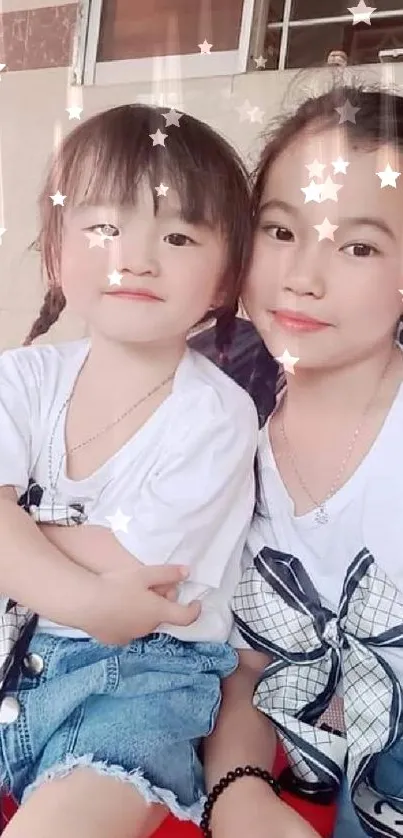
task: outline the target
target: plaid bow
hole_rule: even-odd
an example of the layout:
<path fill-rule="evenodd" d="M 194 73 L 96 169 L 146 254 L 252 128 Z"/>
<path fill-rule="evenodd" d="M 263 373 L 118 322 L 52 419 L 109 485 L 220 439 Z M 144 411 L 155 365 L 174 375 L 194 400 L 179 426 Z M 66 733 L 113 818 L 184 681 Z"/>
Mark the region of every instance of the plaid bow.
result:
<path fill-rule="evenodd" d="M 402 815 L 398 808 L 403 804 L 403 798 L 382 799 L 371 786 L 371 777 L 379 753 L 392 746 L 403 735 L 403 689 L 391 668 L 378 652 L 384 648 L 403 648 L 403 596 L 376 563 L 368 550 L 363 549 L 348 568 L 337 613 L 323 606 L 316 590 L 299 559 L 264 546 L 246 570 L 238 587 L 233 604 L 236 622 L 243 636 L 252 648 L 269 654 L 275 659 L 266 668 L 255 689 L 254 705 L 271 719 L 283 744 L 297 782 L 312 792 L 330 788 L 336 794 L 341 784 L 346 766 L 354 806 L 363 828 L 374 838 L 402 835 Z M 333 698 L 338 685 L 342 686 L 346 735 L 342 736 L 320 727 L 321 719 Z"/>

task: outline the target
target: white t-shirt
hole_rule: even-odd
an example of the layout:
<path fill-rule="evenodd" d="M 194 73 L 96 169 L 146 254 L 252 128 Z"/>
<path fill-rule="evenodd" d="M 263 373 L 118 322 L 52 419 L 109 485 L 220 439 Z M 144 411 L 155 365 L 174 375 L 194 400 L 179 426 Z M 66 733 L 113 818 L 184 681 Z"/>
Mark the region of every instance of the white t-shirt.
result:
<path fill-rule="evenodd" d="M 267 423 L 260 433 L 258 456 L 261 493 L 261 514 L 254 517 L 243 558 L 243 569 L 247 568 L 265 546 L 278 553 L 278 560 L 292 556 L 299 561 L 319 596 L 322 604 L 337 614 L 344 583 L 354 560 L 365 547 L 373 557 L 381 575 L 385 574 L 397 591 L 403 594 L 403 385 L 401 385 L 381 430 L 372 447 L 351 478 L 326 503 L 329 520 L 326 524 L 315 523 L 315 510 L 295 517 L 293 503 L 286 489 L 277 468 L 270 443 Z M 403 649 L 381 647 L 377 650 L 392 667 L 399 680 L 403 683 Z M 372 602 L 377 599 L 378 619 L 377 629 L 379 634 L 379 613 L 385 612 L 385 630 L 390 604 L 384 596 L 383 583 L 378 579 L 371 592 Z M 234 646 L 241 648 L 250 648 L 245 640 L 235 628 L 230 638 Z M 294 628 L 290 622 L 289 632 Z"/>
<path fill-rule="evenodd" d="M 88 525 L 111 527 L 110 516 L 127 515 L 127 523 L 120 529 L 113 527 L 116 539 L 143 564 L 183 564 L 191 567 L 189 580 L 180 585 L 179 602 L 203 601 L 200 619 L 188 627 L 159 626 L 180 639 L 196 641 L 227 641 L 232 625 L 230 602 L 239 578 L 242 551 L 252 515 L 255 495 L 253 463 L 259 433 L 256 410 L 250 397 L 214 364 L 188 348 L 175 374 L 172 392 L 139 431 L 87 479 L 76 481 L 66 477 L 63 462 L 58 483 L 60 503 L 84 503 Z M 58 412 L 71 391 L 79 371 L 90 349 L 90 341 L 86 339 L 65 343 L 7 350 L 0 356 L 0 485 L 13 485 L 21 495 L 32 477 L 43 489 L 42 503 L 49 503 L 49 445 Z M 52 446 L 54 480 L 65 446 L 65 411 L 57 425 Z M 38 630 L 71 636 L 86 636 L 83 632 L 39 618 Z"/>

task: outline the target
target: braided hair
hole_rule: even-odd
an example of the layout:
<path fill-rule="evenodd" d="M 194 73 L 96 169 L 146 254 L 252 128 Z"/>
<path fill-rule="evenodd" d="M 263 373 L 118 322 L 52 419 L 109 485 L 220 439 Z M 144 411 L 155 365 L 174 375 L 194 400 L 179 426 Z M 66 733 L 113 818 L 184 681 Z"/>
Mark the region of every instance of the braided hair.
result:
<path fill-rule="evenodd" d="M 41 335 L 46 333 L 50 328 L 58 319 L 66 304 L 66 300 L 63 292 L 61 286 L 57 285 L 53 285 L 48 290 L 45 295 L 39 314 L 32 326 L 22 345 L 27 346 L 31 345 L 34 340 Z"/>

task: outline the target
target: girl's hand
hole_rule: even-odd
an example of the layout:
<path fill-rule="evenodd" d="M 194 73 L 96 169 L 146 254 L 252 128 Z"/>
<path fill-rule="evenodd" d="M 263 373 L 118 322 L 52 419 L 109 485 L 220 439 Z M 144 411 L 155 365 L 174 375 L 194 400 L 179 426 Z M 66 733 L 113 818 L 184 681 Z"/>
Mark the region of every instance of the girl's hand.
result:
<path fill-rule="evenodd" d="M 176 586 L 187 578 L 188 569 L 170 565 L 148 567 L 136 562 L 131 567 L 122 571 L 108 571 L 95 577 L 94 598 L 89 607 L 87 625 L 82 628 L 103 643 L 124 645 L 135 639 L 146 635 L 156 630 L 161 623 L 184 626 L 190 625 L 200 616 L 201 604 L 197 601 L 182 606 L 174 601 Z M 155 589 L 162 587 L 166 594 L 158 594 Z"/>

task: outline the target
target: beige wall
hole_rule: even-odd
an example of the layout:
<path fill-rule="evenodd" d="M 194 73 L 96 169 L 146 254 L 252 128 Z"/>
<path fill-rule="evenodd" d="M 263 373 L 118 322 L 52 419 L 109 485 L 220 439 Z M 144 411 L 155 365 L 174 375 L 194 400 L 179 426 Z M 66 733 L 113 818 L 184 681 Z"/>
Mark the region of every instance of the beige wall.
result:
<path fill-rule="evenodd" d="M 58 125 L 62 134 L 77 123 L 69 121 L 65 108 L 72 103 L 71 91 L 68 95 L 67 69 L 53 69 L 12 72 L 3 75 L 0 86 L 1 193 L 3 209 L 0 226 L 7 228 L 0 249 L 0 349 L 20 344 L 38 311 L 43 293 L 39 270 L 39 255 L 33 252 L 27 253 L 27 247 L 37 234 L 36 200 L 46 162 L 53 147 Z M 320 84 L 319 72 L 295 75 L 288 72 L 258 72 L 237 77 L 171 82 L 165 87 L 164 96 L 176 95 L 175 104 L 209 123 L 233 142 L 251 163 L 260 147 L 259 137 L 267 121 L 276 114 L 285 102 L 290 105 Z M 156 91 L 143 85 L 128 84 L 119 86 L 78 88 L 73 93 L 82 98 L 83 118 L 105 108 L 143 98 Z M 46 339 L 53 341 L 83 335 L 84 324 L 77 322 L 72 315 L 65 313 Z M 247 100 L 264 111 L 263 123 L 242 120 L 238 109 Z M 392 69 L 396 84 L 403 79 L 401 64 Z M 369 70 L 371 76 L 388 72 L 380 66 Z M 9 0 L 5 5 L 15 10 L 20 0 Z"/>

